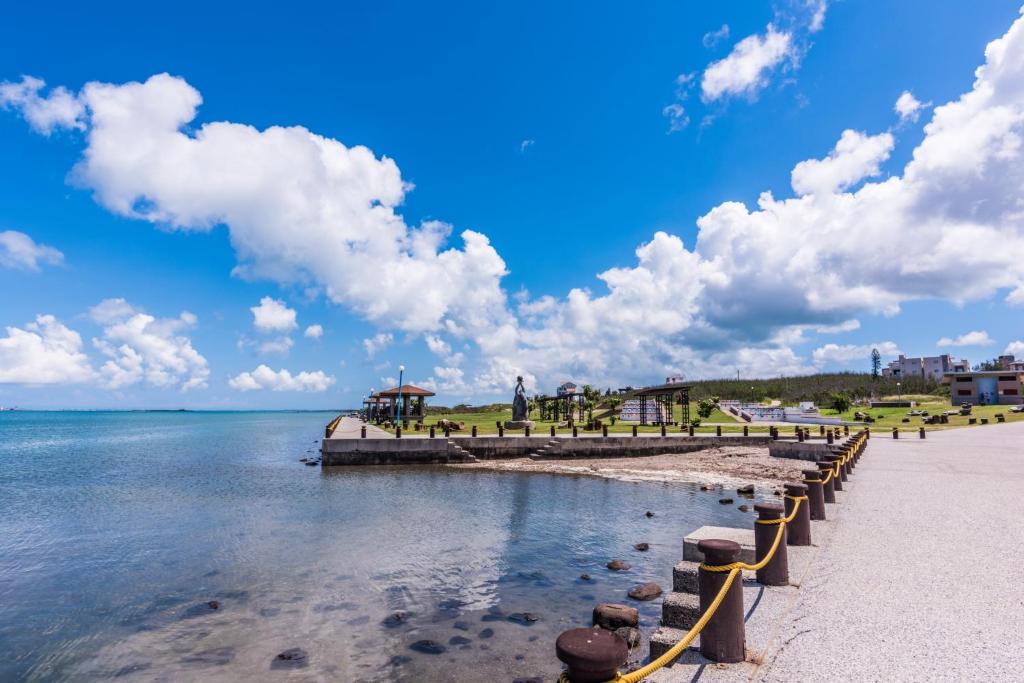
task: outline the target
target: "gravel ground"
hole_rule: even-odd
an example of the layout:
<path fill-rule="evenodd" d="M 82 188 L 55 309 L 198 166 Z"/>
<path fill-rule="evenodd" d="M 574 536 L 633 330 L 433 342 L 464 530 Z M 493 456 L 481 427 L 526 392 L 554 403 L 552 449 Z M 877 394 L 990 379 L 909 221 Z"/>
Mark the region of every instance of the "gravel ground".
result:
<path fill-rule="evenodd" d="M 802 586 L 789 617 L 779 628 L 773 658 L 754 673 L 755 680 L 789 682 L 800 680 L 861 681 L 910 681 L 1021 680 L 1024 662 L 1021 645 L 1024 626 L 1024 591 L 1020 578 L 1024 549 L 1024 520 L 1017 506 L 1024 481 L 1024 423 L 929 433 L 927 440 L 875 436 L 855 473 L 834 531 Z"/>

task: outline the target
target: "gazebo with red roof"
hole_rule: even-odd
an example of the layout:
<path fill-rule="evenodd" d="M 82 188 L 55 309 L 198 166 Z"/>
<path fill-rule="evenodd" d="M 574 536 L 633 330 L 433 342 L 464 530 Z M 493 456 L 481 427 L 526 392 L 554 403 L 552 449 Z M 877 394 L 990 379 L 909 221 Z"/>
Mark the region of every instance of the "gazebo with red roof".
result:
<path fill-rule="evenodd" d="M 380 411 L 378 415 L 378 421 L 392 419 L 396 413 L 396 403 L 400 403 L 401 411 L 398 418 L 400 422 L 414 421 L 423 423 L 425 415 L 425 398 L 435 396 L 434 392 L 409 384 L 404 384 L 398 387 L 380 391 L 370 398 L 375 397 L 382 401 L 388 401 L 390 409 L 383 415 L 384 411 Z"/>

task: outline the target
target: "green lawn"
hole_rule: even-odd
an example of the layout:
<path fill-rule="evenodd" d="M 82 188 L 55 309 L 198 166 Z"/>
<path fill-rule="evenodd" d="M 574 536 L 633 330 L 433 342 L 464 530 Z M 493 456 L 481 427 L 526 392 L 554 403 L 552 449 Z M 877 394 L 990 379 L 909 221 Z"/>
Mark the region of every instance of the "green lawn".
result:
<path fill-rule="evenodd" d="M 927 431 L 969 426 L 969 418 L 965 416 L 949 416 L 949 424 L 925 425 L 921 416 L 908 416 L 909 408 L 854 408 L 839 415 L 845 420 L 855 421 L 854 414 L 859 410 L 875 418 L 875 422 L 869 425 L 873 431 L 878 430 L 890 431 L 894 427 L 916 430 L 923 425 Z M 990 406 L 974 406 L 970 417 L 979 418 L 988 418 L 990 423 L 995 423 L 995 414 L 1002 413 L 1007 422 L 1024 420 L 1024 413 L 1011 413 L 1006 405 Z M 913 409 L 927 411 L 931 414 L 939 414 L 953 408 L 948 401 L 932 396 L 913 397 L 912 401 L 921 399 Z M 834 416 L 838 415 L 834 410 L 822 409 L 821 413 L 825 416 Z M 904 418 L 909 419 L 909 423 L 902 422 Z"/>

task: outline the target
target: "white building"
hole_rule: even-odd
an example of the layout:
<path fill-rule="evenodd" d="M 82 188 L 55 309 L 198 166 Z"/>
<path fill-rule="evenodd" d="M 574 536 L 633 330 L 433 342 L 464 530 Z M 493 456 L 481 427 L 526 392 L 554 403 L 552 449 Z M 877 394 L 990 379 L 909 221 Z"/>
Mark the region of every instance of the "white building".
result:
<path fill-rule="evenodd" d="M 901 354 L 898 359 L 889 363 L 882 371 L 882 376 L 897 378 L 928 378 L 940 382 L 945 374 L 950 373 L 970 372 L 970 362 L 966 359 L 955 360 L 948 354 L 932 357 L 925 357 L 909 358 Z"/>

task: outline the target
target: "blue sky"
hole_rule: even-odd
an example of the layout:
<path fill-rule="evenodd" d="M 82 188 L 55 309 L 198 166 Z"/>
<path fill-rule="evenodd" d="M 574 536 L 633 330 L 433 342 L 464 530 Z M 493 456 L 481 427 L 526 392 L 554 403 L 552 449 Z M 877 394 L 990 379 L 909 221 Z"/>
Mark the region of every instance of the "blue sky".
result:
<path fill-rule="evenodd" d="M 7 162 L 0 169 L 0 326 L 0 404 L 30 407 L 328 407 L 354 405 L 368 389 L 389 383 L 404 362 L 408 380 L 435 387 L 444 403 L 508 398 L 517 372 L 541 392 L 566 379 L 608 386 L 648 383 L 679 372 L 695 378 L 867 368 L 866 347 L 917 355 L 948 352 L 977 361 L 1012 348 L 1024 356 L 1021 192 L 1024 97 L 1011 85 L 1021 73 L 1016 3 L 828 2 L 796 0 L 786 3 L 523 3 L 467 9 L 465 4 L 343 3 L 330 7 L 251 2 L 245 10 L 208 3 L 142 10 L 136 4 L 17 6 L 0 28 L 0 140 Z M 986 54 L 986 45 L 1004 36 L 1004 49 Z M 942 118 L 938 110 L 971 94 Z M 764 191 L 778 204 L 757 206 Z"/>

